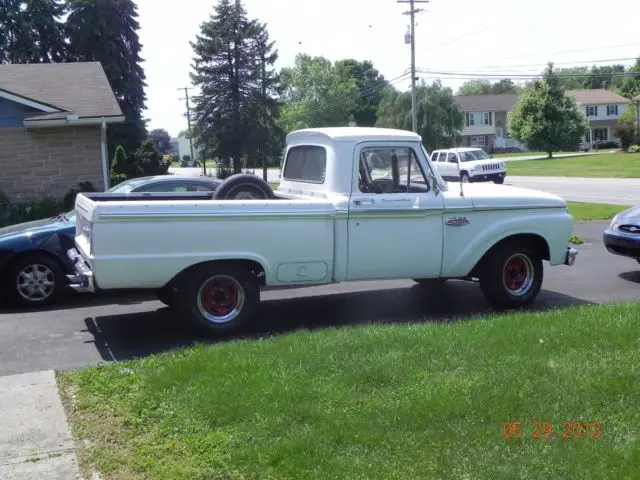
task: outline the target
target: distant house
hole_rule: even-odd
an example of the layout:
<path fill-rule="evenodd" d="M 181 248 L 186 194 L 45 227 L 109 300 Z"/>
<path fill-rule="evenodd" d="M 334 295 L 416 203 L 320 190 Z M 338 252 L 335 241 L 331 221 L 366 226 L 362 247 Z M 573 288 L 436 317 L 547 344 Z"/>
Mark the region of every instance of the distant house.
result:
<path fill-rule="evenodd" d="M 575 99 L 588 121 L 588 128 L 585 134 L 584 140 L 588 142 L 595 141 L 613 141 L 617 140 L 613 134 L 613 128 L 618 121 L 620 116 L 627 111 L 631 102 L 627 99 L 611 91 L 604 89 L 591 89 L 587 90 L 579 90 L 567 91 L 566 93 Z"/>
<path fill-rule="evenodd" d="M 508 127 L 509 114 L 518 101 L 519 96 L 515 94 L 488 94 L 484 95 L 459 95 L 454 97 L 455 102 L 464 113 L 464 121 L 460 146 L 469 147 L 482 147 L 490 150 L 510 147 L 520 149 L 524 148 L 519 142 L 511 138 Z"/>
<path fill-rule="evenodd" d="M 464 122 L 461 141 L 461 146 L 483 147 L 489 150 L 504 148 L 513 148 L 524 149 L 523 145 L 516 140 L 511 138 L 508 125 L 509 117 L 519 98 L 518 94 L 483 94 L 479 95 L 458 95 L 454 97 L 455 102 L 464 113 Z M 606 89 L 568 90 L 566 94 L 573 97 L 588 120 L 588 128 L 584 136 L 584 141 L 614 141 L 613 128 L 622 114 L 627 111 L 630 101 Z"/>
<path fill-rule="evenodd" d="M 106 150 L 106 129 L 108 124 L 123 122 L 124 117 L 100 63 L 96 62 L 37 64 L 0 64 L 0 190 L 12 199 L 32 199 L 45 193 L 61 198 L 69 189 L 80 182 L 89 181 L 98 189 L 103 189 L 108 184 L 109 168 Z"/>
<path fill-rule="evenodd" d="M 189 139 L 185 136 L 181 135 L 177 137 L 178 144 L 179 156 L 181 161 L 185 155 L 191 156 L 191 147 Z M 196 140 L 194 137 L 193 142 L 193 156 L 192 160 L 199 160 L 201 157 L 202 151 L 203 150 L 196 145 Z"/>

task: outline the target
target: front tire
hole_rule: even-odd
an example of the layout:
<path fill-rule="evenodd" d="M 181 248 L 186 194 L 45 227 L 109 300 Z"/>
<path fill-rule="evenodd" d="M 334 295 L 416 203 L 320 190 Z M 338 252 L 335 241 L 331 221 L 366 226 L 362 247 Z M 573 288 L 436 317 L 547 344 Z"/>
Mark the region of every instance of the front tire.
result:
<path fill-rule="evenodd" d="M 14 262 L 9 268 L 6 283 L 9 298 L 11 302 L 23 307 L 34 307 L 47 306 L 56 302 L 64 289 L 66 284 L 66 277 L 63 269 L 57 261 L 45 255 L 29 255 Z"/>
<path fill-rule="evenodd" d="M 257 280 L 248 269 L 235 265 L 223 265 L 209 264 L 196 268 L 185 278 L 179 293 L 176 297 L 176 307 L 197 333 L 209 336 L 224 333 L 238 333 L 244 330 L 251 322 L 257 309 L 260 299 L 260 290 Z"/>
<path fill-rule="evenodd" d="M 522 308 L 532 303 L 538 295 L 542 285 L 543 277 L 543 268 L 541 256 L 532 248 L 528 246 L 518 246 L 510 242 L 496 248 L 486 257 L 479 283 L 484 296 L 493 306 L 499 309 L 505 309 Z"/>
<path fill-rule="evenodd" d="M 470 179 L 468 173 L 464 172 L 461 173 L 460 181 L 463 183 L 470 183 Z"/>
<path fill-rule="evenodd" d="M 503 184 L 504 182 L 504 178 L 502 178 L 494 180 L 494 183 L 497 184 Z"/>

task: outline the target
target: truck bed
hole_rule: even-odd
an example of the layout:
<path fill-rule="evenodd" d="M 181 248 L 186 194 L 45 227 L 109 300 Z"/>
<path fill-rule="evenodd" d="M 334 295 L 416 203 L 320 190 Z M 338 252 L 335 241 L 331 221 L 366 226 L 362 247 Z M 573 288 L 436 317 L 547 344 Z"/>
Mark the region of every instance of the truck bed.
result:
<path fill-rule="evenodd" d="M 95 281 L 99 288 L 134 288 L 151 289 L 160 288 L 189 266 L 208 261 L 224 259 L 240 259 L 257 263 L 264 272 L 265 285 L 281 285 L 325 283 L 331 281 L 334 268 L 334 231 L 337 212 L 335 205 L 326 199 L 305 198 L 257 200 L 210 200 L 210 195 L 205 192 L 176 193 L 148 196 L 137 194 L 118 195 L 101 193 L 80 193 L 76 199 L 77 224 L 76 245 L 96 272 Z"/>

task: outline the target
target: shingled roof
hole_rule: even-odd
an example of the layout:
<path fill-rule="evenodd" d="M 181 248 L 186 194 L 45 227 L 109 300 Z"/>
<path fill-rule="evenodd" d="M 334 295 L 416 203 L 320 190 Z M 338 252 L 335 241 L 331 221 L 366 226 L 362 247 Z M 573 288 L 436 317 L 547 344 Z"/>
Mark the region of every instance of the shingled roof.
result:
<path fill-rule="evenodd" d="M 66 63 L 32 64 L 0 64 L 0 97 L 28 106 L 31 113 L 25 120 L 25 125 L 32 124 L 52 123 L 52 121 L 68 122 L 94 120 L 98 122 L 103 119 L 108 123 L 124 121 L 123 115 L 100 62 L 72 62 Z"/>
<path fill-rule="evenodd" d="M 464 111 L 510 111 L 516 104 L 518 100 L 518 94 L 479 94 L 477 95 L 458 95 L 454 97 L 455 103 Z"/>
<path fill-rule="evenodd" d="M 573 97 L 579 103 L 584 105 L 587 104 L 623 104 L 630 103 L 629 100 L 607 89 L 588 89 L 584 90 L 572 90 L 566 91 L 566 94 Z"/>

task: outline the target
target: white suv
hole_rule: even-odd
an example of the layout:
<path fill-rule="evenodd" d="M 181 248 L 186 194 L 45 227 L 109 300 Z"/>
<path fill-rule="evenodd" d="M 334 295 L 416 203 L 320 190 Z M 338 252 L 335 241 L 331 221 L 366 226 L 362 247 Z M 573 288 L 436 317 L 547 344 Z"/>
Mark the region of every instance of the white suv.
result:
<path fill-rule="evenodd" d="M 431 160 L 436 167 L 443 178 L 448 181 L 476 182 L 483 181 L 492 181 L 497 184 L 502 184 L 506 175 L 506 167 L 504 162 L 494 159 L 481 148 L 452 148 L 448 149 L 434 150 L 431 154 Z"/>

